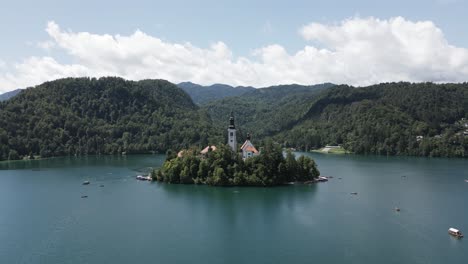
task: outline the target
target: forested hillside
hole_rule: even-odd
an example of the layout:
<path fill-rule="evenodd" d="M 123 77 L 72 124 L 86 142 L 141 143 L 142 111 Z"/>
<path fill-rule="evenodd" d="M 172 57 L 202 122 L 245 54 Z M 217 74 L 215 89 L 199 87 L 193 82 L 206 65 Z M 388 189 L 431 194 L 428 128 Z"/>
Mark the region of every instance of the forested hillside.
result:
<path fill-rule="evenodd" d="M 388 83 L 362 88 L 356 88 L 345 86 L 336 87 L 327 91 L 314 101 L 313 105 L 304 116 L 302 122 L 289 131 L 284 131 L 275 137 L 278 141 L 282 141 L 285 145 L 298 147 L 302 149 L 316 148 L 328 144 L 342 144 L 346 149 L 356 153 L 367 154 L 460 157 L 468 157 L 468 137 L 466 132 L 468 125 L 468 84 L 443 84 L 423 83 L 419 84 L 401 83 Z"/>
<path fill-rule="evenodd" d="M 162 80 L 127 81 L 120 78 L 69 78 L 50 82 L 23 91 L 8 101 L 0 102 L 0 160 L 16 159 L 28 156 L 43 156 L 132 153 L 161 152 L 171 149 L 176 150 L 196 145 L 217 144 L 223 143 L 230 111 L 235 114 L 239 143 L 243 142 L 247 133 L 251 133 L 255 144 L 259 145 L 263 139 L 272 138 L 283 146 L 309 150 L 329 145 L 341 145 L 349 151 L 360 154 L 404 155 L 458 157 L 468 157 L 468 84 L 398 83 L 388 83 L 359 88 L 342 85 L 325 84 L 312 86 L 286 85 L 252 90 L 242 94 L 207 103 L 199 108 L 184 91 L 173 84 Z"/>
<path fill-rule="evenodd" d="M 65 155 L 138 153 L 154 151 L 164 151 L 170 148 L 180 148 L 195 144 L 207 144 L 211 137 L 216 137 L 216 131 L 212 132 L 209 118 L 201 112 L 184 91 L 169 82 L 161 80 L 127 81 L 120 78 L 103 78 L 99 79 L 79 78 L 70 78 L 45 83 L 34 88 L 29 88 L 10 100 L 0 103 L 0 159 L 17 159 L 23 156 L 39 155 L 43 157 Z"/>
<path fill-rule="evenodd" d="M 311 106 L 315 97 L 319 96 L 322 91 L 335 85 L 329 83 L 311 86 L 293 85 L 284 85 L 268 87 L 255 90 L 236 97 L 229 97 L 203 105 L 202 108 L 206 110 L 213 120 L 214 124 L 220 129 L 226 127 L 227 118 L 232 110 L 234 112 L 239 135 L 238 138 L 244 140 L 247 133 L 251 133 L 254 138 L 261 139 L 291 128 L 301 119 Z"/>
<path fill-rule="evenodd" d="M 256 90 L 252 87 L 233 87 L 228 85 L 222 84 L 215 84 L 208 86 L 203 86 L 189 82 L 178 83 L 178 87 L 182 88 L 185 92 L 189 94 L 193 101 L 197 104 L 202 104 L 227 97 L 237 96 Z"/>
<path fill-rule="evenodd" d="M 443 84 L 423 83 L 388 83 L 359 88 L 342 85 L 326 89 L 295 91 L 295 86 L 275 87 L 268 89 L 262 89 L 238 97 L 228 98 L 210 103 L 204 106 L 216 124 L 221 124 L 228 111 L 234 110 L 241 136 L 250 131 L 258 141 L 270 136 L 285 146 L 306 150 L 314 149 L 328 145 L 341 145 L 350 151 L 360 154 L 404 155 L 458 157 L 468 156 L 468 102 L 468 84 Z"/>

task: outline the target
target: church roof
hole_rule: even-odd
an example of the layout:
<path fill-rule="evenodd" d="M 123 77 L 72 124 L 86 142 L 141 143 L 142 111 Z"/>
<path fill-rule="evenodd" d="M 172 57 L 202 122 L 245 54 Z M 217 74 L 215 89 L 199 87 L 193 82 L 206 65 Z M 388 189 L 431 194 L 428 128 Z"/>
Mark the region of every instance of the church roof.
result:
<path fill-rule="evenodd" d="M 258 151 L 250 141 L 251 140 L 246 140 L 242 146 L 241 147 L 242 150 L 245 151 L 250 151 L 254 153 L 258 153 Z"/>
<path fill-rule="evenodd" d="M 257 149 L 253 146 L 248 146 L 243 150 L 255 153 L 258 153 Z"/>
<path fill-rule="evenodd" d="M 245 148 L 248 144 L 253 145 L 250 141 L 251 140 L 246 140 L 240 148 L 243 149 L 244 149 L 244 146 Z"/>

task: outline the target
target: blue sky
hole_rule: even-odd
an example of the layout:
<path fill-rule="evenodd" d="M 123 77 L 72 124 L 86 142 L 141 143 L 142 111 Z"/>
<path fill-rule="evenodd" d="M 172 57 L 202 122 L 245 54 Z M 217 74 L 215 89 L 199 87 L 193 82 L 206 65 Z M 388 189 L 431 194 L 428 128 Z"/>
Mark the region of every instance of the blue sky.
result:
<path fill-rule="evenodd" d="M 324 25 L 340 25 L 343 21 L 355 18 L 367 19 L 372 17 L 384 21 L 399 17 L 411 22 L 429 21 L 433 23 L 435 28 L 441 31 L 449 45 L 464 48 L 468 47 L 467 17 L 468 2 L 459 0 L 397 1 L 372 1 L 368 0 L 352 1 L 285 1 L 278 3 L 271 1 L 186 1 L 90 1 L 86 0 L 78 1 L 18 1 L 2 1 L 0 13 L 0 31 L 3 36 L 0 45 L 0 79 L 9 87 L 0 87 L 0 91 L 10 90 L 19 85 L 31 85 L 55 76 L 62 77 L 63 73 L 39 77 L 23 82 L 21 72 L 16 66 L 33 57 L 50 57 L 61 65 L 75 64 L 91 68 L 83 63 L 83 57 L 73 55 L 74 51 L 70 48 L 56 43 L 59 47 L 44 49 L 39 43 L 50 41 L 51 37 L 46 31 L 47 23 L 53 21 L 59 26 L 62 33 L 71 32 L 75 33 L 86 32 L 101 36 L 106 34 L 128 36 L 139 30 L 147 35 L 172 44 L 183 44 L 188 42 L 201 49 L 209 49 L 214 43 L 223 42 L 232 54 L 232 62 L 236 62 L 241 56 L 267 66 L 265 60 L 254 58 L 257 50 L 272 45 L 279 45 L 291 56 L 309 46 L 334 50 L 336 46 L 329 47 L 315 36 L 307 40 L 299 31 L 305 26 L 315 22 Z M 268 76 L 260 76 L 258 82 L 253 79 L 243 80 L 227 76 L 224 82 L 232 84 L 261 85 L 274 84 L 282 80 L 266 81 Z M 222 76 L 210 79 L 203 79 L 203 74 L 190 72 L 169 81 L 181 81 L 185 75 L 189 80 L 205 83 L 216 81 L 223 82 Z M 434 76 L 434 81 L 459 81 L 464 78 L 464 68 L 458 64 L 462 73 L 462 78 Z M 307 79 L 299 78 L 289 75 L 283 82 L 307 82 Z M 116 71 L 116 75 L 132 78 L 127 71 Z M 153 74 L 157 77 L 173 77 L 169 74 Z M 368 84 L 376 81 L 371 79 L 357 84 Z M 324 78 L 310 79 L 310 82 L 325 80 Z M 418 77 L 414 81 L 424 81 L 424 78 Z M 135 76 L 135 79 L 142 78 L 147 76 Z M 102 74 L 109 73 L 113 71 L 102 71 Z M 327 75 L 333 82 L 333 75 Z M 393 78 L 385 77 L 382 81 Z M 81 75 L 75 71 L 74 75 Z M 310 74 L 317 74 L 316 70 Z M 402 80 L 409 79 L 403 76 Z"/>

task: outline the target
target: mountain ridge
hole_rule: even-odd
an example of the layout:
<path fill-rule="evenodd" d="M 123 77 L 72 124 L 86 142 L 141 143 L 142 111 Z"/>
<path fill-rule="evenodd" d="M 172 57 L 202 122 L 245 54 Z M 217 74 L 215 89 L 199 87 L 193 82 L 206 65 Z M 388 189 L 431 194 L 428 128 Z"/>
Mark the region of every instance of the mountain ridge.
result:
<path fill-rule="evenodd" d="M 9 100 L 10 99 L 14 97 L 22 91 L 24 89 L 16 89 L 14 90 L 0 94 L 0 102 L 3 101 Z"/>

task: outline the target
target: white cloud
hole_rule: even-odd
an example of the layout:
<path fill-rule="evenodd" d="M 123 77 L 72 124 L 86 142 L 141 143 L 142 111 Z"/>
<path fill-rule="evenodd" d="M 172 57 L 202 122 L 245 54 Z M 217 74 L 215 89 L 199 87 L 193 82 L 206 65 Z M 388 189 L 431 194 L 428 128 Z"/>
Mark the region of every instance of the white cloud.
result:
<path fill-rule="evenodd" d="M 45 81 L 63 77 L 92 76 L 119 76 L 130 79 L 161 78 L 174 82 L 191 81 L 202 84 L 223 83 L 238 85 L 264 86 L 288 83 L 312 84 L 325 82 L 344 83 L 355 85 L 365 85 L 389 81 L 418 81 L 459 82 L 468 80 L 468 49 L 453 46 L 448 43 L 441 30 L 430 21 L 412 22 L 400 17 L 383 20 L 372 18 L 352 18 L 333 25 L 314 23 L 304 26 L 298 31 L 303 38 L 311 43 L 300 50 L 292 54 L 279 44 L 274 44 L 256 49 L 250 58 L 234 56 L 230 48 L 224 42 L 218 42 L 205 49 L 188 43 L 171 43 L 146 34 L 138 30 L 129 36 L 115 35 L 103 35 L 63 30 L 54 22 L 48 22 L 46 30 L 50 37 L 45 46 L 63 49 L 72 58 L 73 64 L 62 63 L 51 57 L 30 57 L 16 64 L 0 75 L 1 88 L 11 89 L 39 84 Z M 320 43 L 320 49 L 312 43 Z"/>
<path fill-rule="evenodd" d="M 56 46 L 56 43 L 50 40 L 46 41 L 45 41 L 37 43 L 37 45 L 38 47 L 47 51 L 49 51 Z"/>

